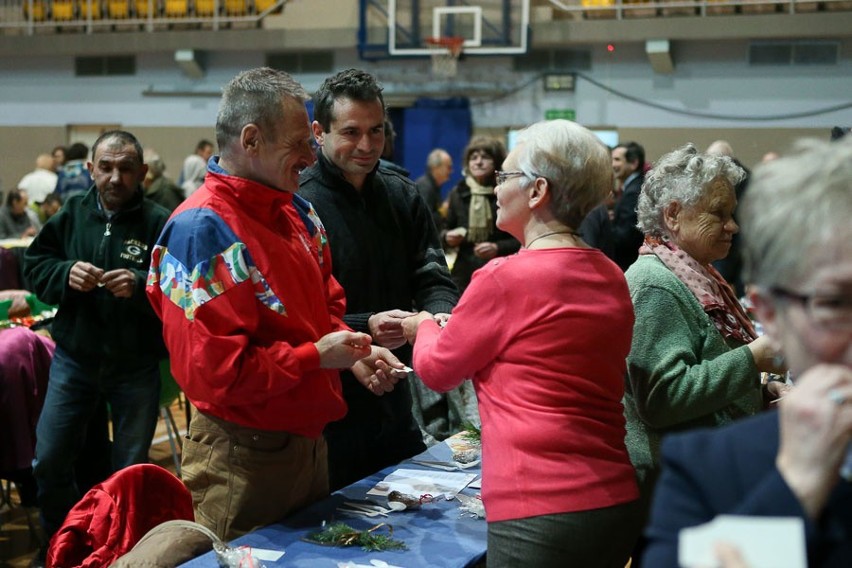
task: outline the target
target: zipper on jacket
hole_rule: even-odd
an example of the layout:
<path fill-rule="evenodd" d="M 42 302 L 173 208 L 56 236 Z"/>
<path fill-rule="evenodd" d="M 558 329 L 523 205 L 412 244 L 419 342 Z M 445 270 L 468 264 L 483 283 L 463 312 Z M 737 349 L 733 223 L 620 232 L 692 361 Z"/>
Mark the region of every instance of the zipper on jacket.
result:
<path fill-rule="evenodd" d="M 112 222 L 107 220 L 105 227 L 105 229 L 96 254 L 96 262 L 99 263 L 104 270 L 109 270 L 107 263 L 107 248 L 108 250 L 107 244 L 110 239 Z"/>

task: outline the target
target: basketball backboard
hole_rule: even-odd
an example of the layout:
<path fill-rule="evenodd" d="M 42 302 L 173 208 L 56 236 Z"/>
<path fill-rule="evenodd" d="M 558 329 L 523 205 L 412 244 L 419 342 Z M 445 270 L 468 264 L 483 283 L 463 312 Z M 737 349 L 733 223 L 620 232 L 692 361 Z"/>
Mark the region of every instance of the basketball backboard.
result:
<path fill-rule="evenodd" d="M 457 0 L 388 0 L 388 54 L 392 56 L 428 56 L 432 51 L 427 43 L 428 38 L 459 37 L 464 39 L 464 53 L 474 55 L 522 54 L 527 52 L 530 0 L 470 0 L 462 3 Z"/>

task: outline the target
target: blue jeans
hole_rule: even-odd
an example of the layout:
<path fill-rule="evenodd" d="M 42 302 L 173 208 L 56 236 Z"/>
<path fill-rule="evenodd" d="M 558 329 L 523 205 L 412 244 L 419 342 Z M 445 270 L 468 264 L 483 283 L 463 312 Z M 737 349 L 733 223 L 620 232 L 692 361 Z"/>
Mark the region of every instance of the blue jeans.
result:
<path fill-rule="evenodd" d="M 100 399 L 104 398 L 110 404 L 113 428 L 113 443 L 111 460 L 113 471 L 138 463 L 146 463 L 158 416 L 159 405 L 160 377 L 158 361 L 154 360 L 149 366 L 131 371 L 115 372 L 115 367 L 103 365 L 99 361 L 83 363 L 76 361 L 58 345 L 51 364 L 46 398 L 37 426 L 37 441 L 33 470 L 38 486 L 38 499 L 45 530 L 49 538 L 59 529 L 69 511 L 81 497 L 75 481 L 74 468 L 84 442 L 87 425 Z"/>

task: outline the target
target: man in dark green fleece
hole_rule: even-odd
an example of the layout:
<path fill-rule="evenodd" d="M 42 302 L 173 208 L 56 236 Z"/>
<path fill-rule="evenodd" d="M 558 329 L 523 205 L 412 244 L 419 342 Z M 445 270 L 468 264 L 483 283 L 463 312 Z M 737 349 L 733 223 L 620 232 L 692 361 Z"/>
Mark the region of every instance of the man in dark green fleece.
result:
<path fill-rule="evenodd" d="M 160 381 L 159 360 L 166 357 L 161 325 L 147 299 L 144 286 L 152 248 L 168 217 L 168 211 L 143 197 L 141 183 L 147 171 L 138 139 L 126 131 L 110 131 L 100 136 L 93 146 L 93 161 L 87 165 L 95 184 L 85 194 L 72 197 L 46 224 L 24 255 L 24 270 L 40 300 L 59 306 L 52 330 L 56 345 L 45 403 L 38 424 L 34 468 L 44 528 L 48 538 L 54 534 L 80 496 L 72 471 L 85 435 L 86 427 L 100 399 L 105 398 L 111 406 L 114 442 L 111 459 L 113 471 L 147 460 L 158 414 Z"/>

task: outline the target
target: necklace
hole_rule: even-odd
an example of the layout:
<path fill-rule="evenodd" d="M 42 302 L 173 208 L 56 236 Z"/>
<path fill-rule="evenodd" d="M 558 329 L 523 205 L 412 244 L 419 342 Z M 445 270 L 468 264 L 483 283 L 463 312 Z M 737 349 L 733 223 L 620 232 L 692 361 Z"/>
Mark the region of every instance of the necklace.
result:
<path fill-rule="evenodd" d="M 580 235 L 576 232 L 571 230 L 564 230 L 560 231 L 554 231 L 542 234 L 536 237 L 526 244 L 525 248 L 530 249 L 530 246 L 537 241 L 546 237 L 561 234 L 567 234 L 576 237 Z"/>

